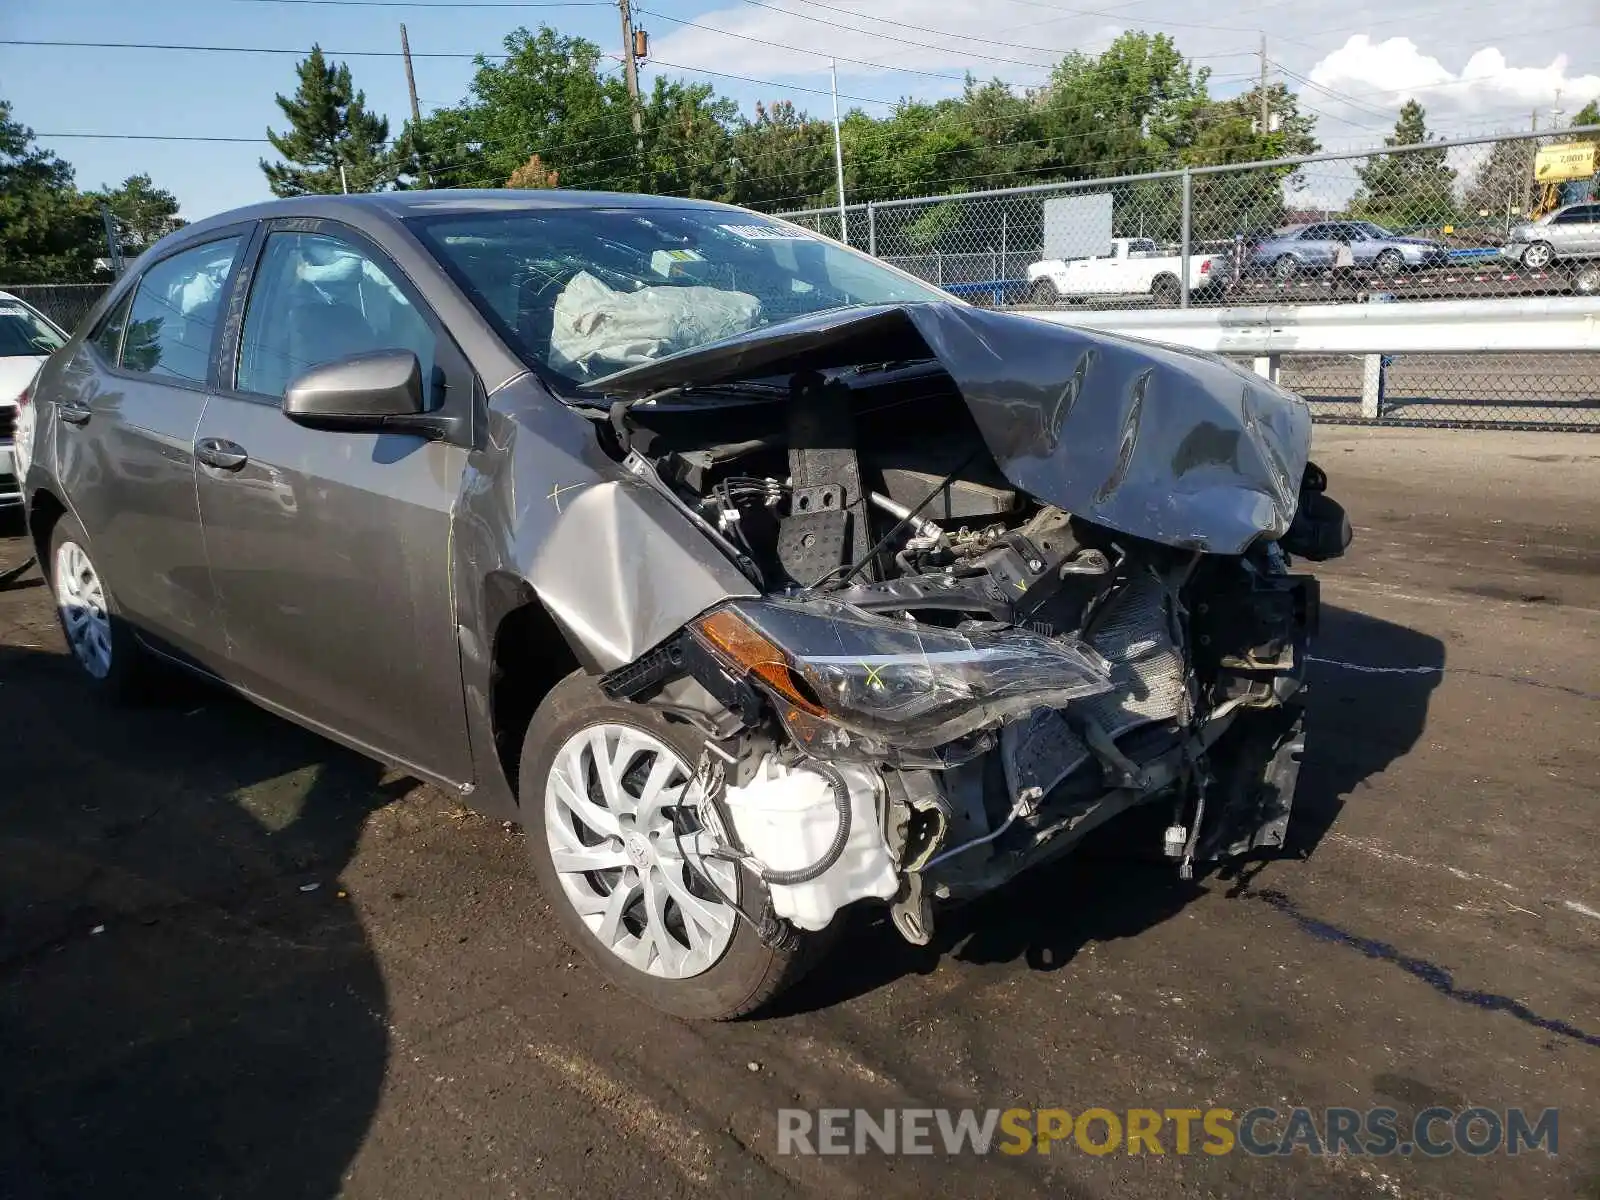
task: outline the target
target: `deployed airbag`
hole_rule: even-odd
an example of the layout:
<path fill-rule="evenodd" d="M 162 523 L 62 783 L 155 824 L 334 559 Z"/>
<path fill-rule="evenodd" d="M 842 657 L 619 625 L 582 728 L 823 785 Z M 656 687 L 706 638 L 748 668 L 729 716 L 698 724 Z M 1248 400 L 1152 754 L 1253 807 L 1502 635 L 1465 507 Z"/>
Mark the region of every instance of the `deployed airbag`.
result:
<path fill-rule="evenodd" d="M 580 272 L 571 279 L 555 301 L 550 366 L 565 373 L 587 373 L 596 359 L 610 366 L 644 363 L 689 347 L 749 330 L 759 315 L 760 303 L 754 295 L 702 286 L 647 286 L 631 292 L 613 290 L 587 272 Z"/>

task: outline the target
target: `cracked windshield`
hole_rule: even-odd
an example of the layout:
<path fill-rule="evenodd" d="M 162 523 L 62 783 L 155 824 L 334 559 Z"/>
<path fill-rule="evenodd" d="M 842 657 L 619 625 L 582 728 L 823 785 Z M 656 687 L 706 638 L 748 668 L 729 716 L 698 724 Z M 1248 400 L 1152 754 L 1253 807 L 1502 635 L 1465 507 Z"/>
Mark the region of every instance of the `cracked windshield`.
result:
<path fill-rule="evenodd" d="M 802 229 L 732 209 L 677 207 L 645 210 L 559 209 L 430 218 L 416 222 L 423 240 L 465 288 L 482 313 L 506 334 L 528 362 L 561 384 L 576 385 L 634 365 L 760 327 L 827 310 L 878 304 L 949 299 L 939 292 Z"/>

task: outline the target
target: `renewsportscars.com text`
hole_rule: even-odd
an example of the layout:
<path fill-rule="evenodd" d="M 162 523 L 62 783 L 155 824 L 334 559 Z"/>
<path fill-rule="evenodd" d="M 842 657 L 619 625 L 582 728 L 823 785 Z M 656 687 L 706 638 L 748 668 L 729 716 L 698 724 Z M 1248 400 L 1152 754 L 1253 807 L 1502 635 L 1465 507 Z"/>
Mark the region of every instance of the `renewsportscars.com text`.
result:
<path fill-rule="evenodd" d="M 1387 1156 L 1514 1155 L 1527 1151 L 1558 1152 L 1559 1111 L 1436 1106 L 1422 1110 L 1407 1122 L 1395 1108 L 1252 1108 L 1241 1111 L 1226 1108 L 1036 1109 L 782 1109 L 778 1111 L 778 1153 L 799 1155 L 1052 1153 L 1181 1155 L 1202 1154 Z"/>

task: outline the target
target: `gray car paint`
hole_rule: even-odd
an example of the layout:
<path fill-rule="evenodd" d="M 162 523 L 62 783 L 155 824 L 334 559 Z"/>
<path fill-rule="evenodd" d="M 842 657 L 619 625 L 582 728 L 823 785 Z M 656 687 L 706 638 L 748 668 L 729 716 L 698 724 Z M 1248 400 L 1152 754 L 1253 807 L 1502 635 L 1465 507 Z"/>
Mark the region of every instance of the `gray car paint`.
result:
<path fill-rule="evenodd" d="M 570 645 L 549 650 L 600 670 L 635 658 L 711 606 L 758 590 L 694 525 L 685 511 L 604 453 L 593 419 L 554 396 L 522 363 L 404 224 L 430 212 L 596 205 L 652 207 L 696 202 L 574 193 L 451 192 L 303 198 L 253 207 L 189 226 L 159 243 L 130 271 L 234 223 L 276 221 L 312 229 L 335 220 L 369 238 L 422 296 L 471 366 L 472 388 L 453 397 L 471 416 L 457 445 L 398 435 L 332 433 L 299 428 L 275 409 L 219 389 L 144 447 L 108 446 L 92 454 L 57 420 L 57 405 L 75 397 L 127 408 L 125 383 L 84 357 L 83 336 L 132 284 L 116 287 L 40 377 L 38 454 L 25 484 L 31 512 L 45 491 L 82 516 L 115 591 L 165 594 L 167 602 L 141 600 L 140 626 L 155 642 L 200 624 L 230 631 L 226 644 L 198 637 L 200 664 L 289 717 L 467 792 L 484 812 L 517 814 L 494 744 L 492 703 L 496 633 L 510 612 L 535 604 Z M 1004 450 L 1004 468 L 1047 499 L 1080 498 L 1086 516 L 1193 545 L 1227 547 L 1288 524 L 1309 427 L 1285 395 L 1215 359 L 934 303 L 870 312 L 901 327 L 901 337 L 953 362 L 986 441 Z M 185 578 L 191 595 L 175 605 L 172 583 L 138 581 L 139 560 L 121 556 L 106 533 L 128 518 L 112 510 L 105 477 L 132 464 L 151 490 L 125 485 L 120 504 L 153 515 L 144 537 L 165 579 Z M 194 442 L 210 435 L 240 444 L 250 459 L 228 482 L 193 464 Z M 246 294 L 238 281 L 223 325 L 218 379 L 228 379 Z M 139 429 L 154 424 L 166 391 L 133 403 Z M 1182 500 L 1161 495 L 1179 484 Z"/>
<path fill-rule="evenodd" d="M 612 374 L 585 389 L 634 399 L 660 390 L 788 373 L 800 364 L 818 370 L 920 357 L 937 359 L 966 401 L 985 444 L 1008 479 L 1021 490 L 1111 528 L 1170 545 L 1217 554 L 1239 554 L 1260 538 L 1279 538 L 1293 519 L 1310 444 L 1310 413 L 1302 399 L 1216 356 L 954 303 L 916 303 L 826 312 L 730 338 Z"/>

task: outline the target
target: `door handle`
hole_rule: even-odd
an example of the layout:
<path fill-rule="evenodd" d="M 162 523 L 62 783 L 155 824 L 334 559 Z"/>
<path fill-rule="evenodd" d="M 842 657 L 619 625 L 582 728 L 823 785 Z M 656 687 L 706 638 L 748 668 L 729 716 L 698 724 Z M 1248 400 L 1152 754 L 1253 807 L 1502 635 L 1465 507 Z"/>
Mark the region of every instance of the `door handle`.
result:
<path fill-rule="evenodd" d="M 76 426 L 86 425 L 93 415 L 91 409 L 86 406 L 68 405 L 62 404 L 57 406 L 57 414 L 63 421 Z"/>
<path fill-rule="evenodd" d="M 228 440 L 217 438 L 206 438 L 197 443 L 194 451 L 196 459 L 204 465 L 224 470 L 235 471 L 244 466 L 248 460 L 248 454 L 242 447 Z"/>

